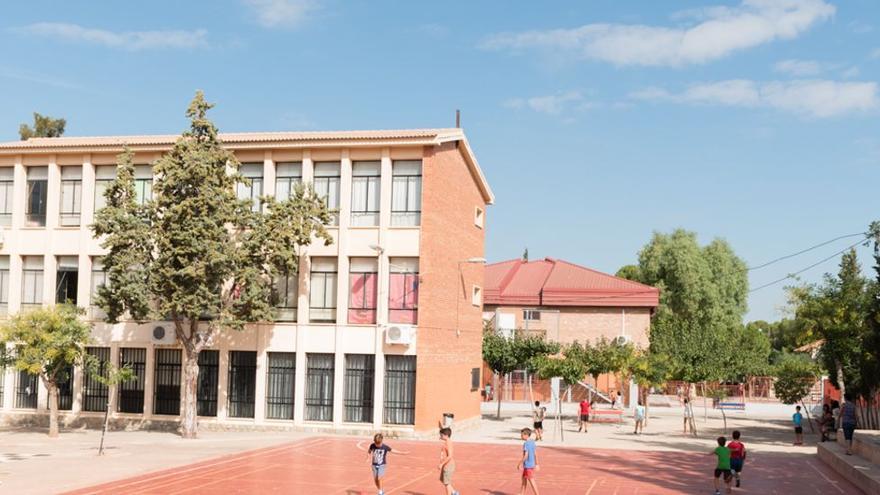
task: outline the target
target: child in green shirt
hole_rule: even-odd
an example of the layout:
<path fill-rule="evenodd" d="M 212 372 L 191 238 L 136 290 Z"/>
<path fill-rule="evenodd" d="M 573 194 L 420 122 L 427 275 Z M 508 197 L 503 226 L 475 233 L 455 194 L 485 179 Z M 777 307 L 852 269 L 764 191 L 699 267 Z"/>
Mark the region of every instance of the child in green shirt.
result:
<path fill-rule="evenodd" d="M 720 477 L 723 476 L 726 487 L 726 493 L 732 493 L 731 483 L 732 479 L 731 468 L 731 454 L 730 450 L 726 445 L 726 438 L 722 436 L 717 438 L 717 442 L 718 446 L 709 455 L 715 455 L 717 458 L 717 464 L 714 473 L 714 479 L 715 495 L 720 495 Z"/>

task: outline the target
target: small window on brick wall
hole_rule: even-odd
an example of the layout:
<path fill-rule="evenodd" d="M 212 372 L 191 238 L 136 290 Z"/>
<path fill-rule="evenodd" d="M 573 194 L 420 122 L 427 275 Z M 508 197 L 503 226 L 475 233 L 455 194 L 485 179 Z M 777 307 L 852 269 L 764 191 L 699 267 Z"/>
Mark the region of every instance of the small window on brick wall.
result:
<path fill-rule="evenodd" d="M 523 320 L 532 321 L 540 321 L 541 317 L 540 311 L 536 310 L 523 310 Z"/>
<path fill-rule="evenodd" d="M 474 221 L 475 225 L 479 228 L 483 228 L 484 224 L 484 212 L 482 208 L 476 206 L 475 210 L 475 214 Z"/>
<path fill-rule="evenodd" d="M 482 291 L 481 287 L 474 285 L 472 289 L 472 304 L 475 306 L 482 306 Z"/>

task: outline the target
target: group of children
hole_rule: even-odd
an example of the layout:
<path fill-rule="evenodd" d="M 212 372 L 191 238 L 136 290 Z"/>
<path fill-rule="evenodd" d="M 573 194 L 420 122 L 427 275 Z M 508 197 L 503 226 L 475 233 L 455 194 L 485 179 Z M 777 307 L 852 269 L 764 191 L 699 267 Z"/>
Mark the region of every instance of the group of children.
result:
<path fill-rule="evenodd" d="M 717 463 L 714 472 L 714 477 L 715 495 L 720 495 L 720 485 L 722 476 L 725 484 L 727 493 L 732 493 L 731 482 L 735 479 L 737 488 L 741 486 L 741 474 L 746 456 L 745 446 L 740 440 L 741 435 L 739 431 L 734 431 L 732 435 L 734 439 L 728 443 L 726 438 L 723 436 L 717 438 L 717 442 L 718 446 L 709 455 L 715 455 L 717 458 Z"/>
<path fill-rule="evenodd" d="M 521 494 L 525 495 L 527 487 L 531 487 L 534 495 L 540 495 L 535 480 L 535 472 L 538 468 L 536 446 L 535 440 L 531 440 L 532 430 L 524 427 L 519 434 L 523 441 L 522 456 L 517 466 L 517 470 L 521 472 Z M 439 470 L 440 474 L 439 479 L 448 495 L 460 495 L 451 483 L 456 468 L 453 445 L 451 438 L 452 433 L 449 427 L 440 428 L 439 435 L 441 443 Z M 392 452 L 392 448 L 384 443 L 384 438 L 382 434 L 376 434 L 373 438 L 373 443 L 368 447 L 367 458 L 371 465 L 373 479 L 379 495 L 384 495 L 383 480 L 386 470 L 388 454 Z M 398 454 L 406 455 L 410 452 L 397 450 Z M 543 410 L 541 418 L 543 421 Z"/>

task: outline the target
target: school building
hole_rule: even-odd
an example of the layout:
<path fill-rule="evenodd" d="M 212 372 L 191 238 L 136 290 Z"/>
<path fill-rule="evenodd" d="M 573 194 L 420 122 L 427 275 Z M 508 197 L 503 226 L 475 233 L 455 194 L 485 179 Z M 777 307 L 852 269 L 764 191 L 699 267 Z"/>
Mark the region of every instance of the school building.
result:
<path fill-rule="evenodd" d="M 243 133 L 221 134 L 223 145 L 234 152 L 251 184 L 237 187 L 240 198 L 286 197 L 297 182 L 310 183 L 337 213 L 329 230 L 335 241 L 328 247 L 319 242 L 305 249 L 298 275 L 276 280 L 279 302 L 276 321 L 250 325 L 244 332 L 224 331 L 199 358 L 198 411 L 203 427 L 232 428 L 272 427 L 351 431 L 381 430 L 408 436 L 435 430 L 442 413 L 452 413 L 458 426 L 479 420 L 484 239 L 487 207 L 494 197 L 461 128 L 376 131 Z M 5 315 L 59 302 L 72 302 L 87 310 L 94 338 L 88 352 L 110 363 L 131 363 L 138 380 L 118 387 L 105 387 L 77 369 L 61 388 L 62 423 L 99 422 L 109 400 L 113 422 L 139 426 L 175 426 L 180 415 L 182 354 L 169 321 L 105 323 L 92 301 L 97 287 L 106 282 L 101 260 L 104 251 L 88 229 L 104 200 L 102 193 L 116 174 L 116 157 L 126 144 L 133 150 L 138 201 L 152 198 L 152 163 L 171 148 L 178 136 L 144 136 L 40 138 L 0 144 L 0 310 Z M 47 413 L 47 391 L 36 377 L 6 369 L 0 376 L 0 417 L 7 422 L 35 420 Z"/>
<path fill-rule="evenodd" d="M 617 277 L 562 260 L 546 258 L 532 261 L 517 259 L 487 265 L 484 295 L 484 318 L 498 331 L 511 336 L 515 333 L 537 336 L 560 343 L 593 342 L 602 337 L 644 348 L 648 347 L 651 316 L 659 303 L 659 289 Z M 499 390 L 507 400 L 529 400 L 528 382 L 531 381 L 531 395 L 533 400 L 547 400 L 549 396 L 549 384 L 528 376 L 524 371 L 512 374 Z M 625 397 L 628 393 L 628 384 L 619 384 L 612 375 L 602 375 L 594 382 L 589 377 L 585 382 L 604 394 L 622 389 Z M 572 389 L 574 400 L 578 400 L 587 392 L 582 386 Z M 491 371 L 484 369 L 485 376 L 491 376 Z"/>

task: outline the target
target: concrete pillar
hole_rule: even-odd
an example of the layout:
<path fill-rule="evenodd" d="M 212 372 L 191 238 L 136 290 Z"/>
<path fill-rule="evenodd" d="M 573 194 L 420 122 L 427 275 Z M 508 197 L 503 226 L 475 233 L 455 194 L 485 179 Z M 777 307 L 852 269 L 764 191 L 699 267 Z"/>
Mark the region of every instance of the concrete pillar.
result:
<path fill-rule="evenodd" d="M 45 254 L 43 264 L 43 306 L 50 306 L 55 304 L 55 291 L 57 275 L 57 258 L 52 254 Z"/>
<path fill-rule="evenodd" d="M 13 201 L 13 212 L 12 225 L 13 229 L 21 229 L 25 224 L 25 211 L 27 187 L 27 175 L 26 168 L 23 164 L 21 155 L 17 155 L 15 159 L 14 170 Z"/>
<path fill-rule="evenodd" d="M 48 170 L 47 198 L 46 213 L 46 227 L 48 231 L 59 226 L 59 218 L 61 198 L 60 197 L 60 190 L 61 172 L 56 159 L 56 155 L 50 155 L 49 159 Z"/>
<path fill-rule="evenodd" d="M 0 378 L 3 382 L 3 389 L 4 391 L 2 401 L 0 401 L 0 408 L 7 410 L 11 410 L 14 405 L 14 391 L 15 384 L 13 370 L 10 366 L 5 368 L 0 368 Z"/>
<path fill-rule="evenodd" d="M 299 283 L 297 323 L 295 333 L 295 382 L 294 405 L 294 425 L 302 425 L 304 421 L 305 401 L 306 371 L 307 363 L 305 349 L 305 330 L 308 320 L 308 312 L 309 302 L 308 297 L 310 264 L 310 260 L 307 254 L 300 257 L 299 268 L 300 272 Z"/>
<path fill-rule="evenodd" d="M 144 415 L 145 419 L 151 419 L 153 415 L 154 394 L 155 360 L 155 347 L 151 344 L 146 344 L 146 351 L 145 370 L 144 391 L 145 395 L 144 400 Z"/>
<path fill-rule="evenodd" d="M 263 195 L 274 197 L 276 193 L 276 171 L 275 162 L 272 155 L 272 151 L 264 151 L 264 158 L 263 175 L 264 179 L 263 190 Z"/>
<path fill-rule="evenodd" d="M 22 256 L 15 254 L 9 255 L 10 263 L 10 274 L 8 310 L 9 314 L 15 314 L 20 310 L 22 297 L 22 277 L 23 261 Z"/>
<path fill-rule="evenodd" d="M 116 418 L 118 407 L 118 385 L 111 385 L 108 390 L 108 394 L 110 406 L 111 416 Z M 113 366 L 118 366 L 120 359 L 120 346 L 118 342 L 110 342 L 110 364 Z"/>
<path fill-rule="evenodd" d="M 225 338 L 220 340 L 219 347 L 218 386 L 217 409 L 217 420 L 225 420 L 228 416 L 228 391 L 229 349 L 228 342 Z"/>
<path fill-rule="evenodd" d="M 266 392 L 266 381 L 268 366 L 267 345 L 268 347 L 268 329 L 262 325 L 256 325 L 254 330 L 256 333 L 256 349 L 257 353 L 256 370 L 255 399 L 255 408 L 254 421 L 260 423 L 265 420 Z"/>

